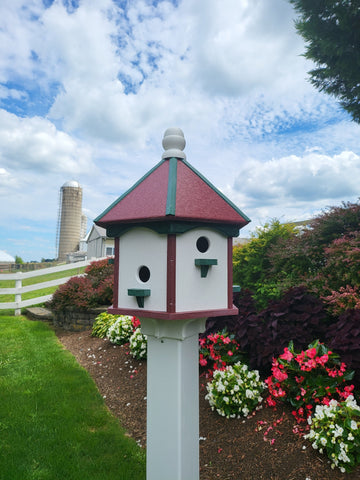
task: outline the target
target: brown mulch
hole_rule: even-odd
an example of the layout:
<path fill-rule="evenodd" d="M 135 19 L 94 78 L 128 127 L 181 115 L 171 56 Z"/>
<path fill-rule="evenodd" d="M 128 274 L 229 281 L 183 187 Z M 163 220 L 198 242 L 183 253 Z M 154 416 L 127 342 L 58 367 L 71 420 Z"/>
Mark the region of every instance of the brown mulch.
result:
<path fill-rule="evenodd" d="M 200 480 L 207 480 L 333 480 L 360 480 L 360 465 L 353 473 L 342 474 L 338 469 L 332 470 L 326 456 L 317 453 L 306 440 L 293 433 L 294 422 L 290 409 L 285 406 L 276 410 L 264 407 L 248 419 L 226 419 L 213 412 L 204 398 L 206 393 L 206 379 L 199 376 L 200 438 Z M 91 337 L 90 331 L 73 333 L 57 331 L 57 335 L 62 344 L 75 356 L 77 360 L 89 373 L 94 380 L 110 411 L 119 419 L 129 435 L 133 437 L 142 448 L 146 448 L 146 361 L 136 361 L 130 354 L 127 346 L 114 346 L 107 340 Z"/>

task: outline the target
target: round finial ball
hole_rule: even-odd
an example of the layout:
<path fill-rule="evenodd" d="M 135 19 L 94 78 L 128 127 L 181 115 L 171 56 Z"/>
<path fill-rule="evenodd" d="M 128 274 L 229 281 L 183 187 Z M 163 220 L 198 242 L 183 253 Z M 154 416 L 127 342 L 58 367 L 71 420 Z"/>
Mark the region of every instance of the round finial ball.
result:
<path fill-rule="evenodd" d="M 186 143 L 183 131 L 179 128 L 175 127 L 171 127 L 166 130 L 162 141 L 162 145 L 165 151 L 170 150 L 176 149 L 177 150 L 184 150 Z"/>

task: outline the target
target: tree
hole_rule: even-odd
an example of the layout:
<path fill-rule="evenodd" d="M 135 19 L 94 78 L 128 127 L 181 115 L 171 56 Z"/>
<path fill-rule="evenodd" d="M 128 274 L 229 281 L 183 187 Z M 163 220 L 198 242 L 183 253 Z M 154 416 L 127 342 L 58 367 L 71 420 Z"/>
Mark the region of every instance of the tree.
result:
<path fill-rule="evenodd" d="M 270 299 L 278 298 L 283 290 L 283 285 L 274 277 L 270 260 L 269 255 L 273 248 L 278 245 L 282 245 L 290 240 L 296 233 L 294 225 L 288 224 L 280 224 L 279 220 L 274 219 L 269 223 L 260 228 L 257 228 L 250 242 L 244 245 L 235 246 L 233 252 L 233 275 L 234 283 L 240 285 L 242 289 L 247 289 L 251 291 L 258 307 L 264 307 Z"/>
<path fill-rule="evenodd" d="M 360 123 L 360 82 L 359 78 L 360 64 L 360 0 L 289 0 L 300 15 L 295 24 L 297 30 L 307 43 L 305 57 L 315 62 L 316 68 L 308 72 L 310 76 L 310 82 L 318 89 L 338 98 L 342 107 L 351 115 L 354 121 Z"/>
<path fill-rule="evenodd" d="M 24 263 L 23 259 L 19 256 L 15 256 L 15 263 L 18 264 L 22 264 Z"/>

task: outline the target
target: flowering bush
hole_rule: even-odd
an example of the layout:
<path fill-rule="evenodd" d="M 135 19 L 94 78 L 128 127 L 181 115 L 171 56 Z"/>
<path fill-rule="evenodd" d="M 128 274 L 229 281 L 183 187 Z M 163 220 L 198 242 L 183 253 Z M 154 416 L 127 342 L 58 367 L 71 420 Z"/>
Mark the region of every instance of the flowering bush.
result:
<path fill-rule="evenodd" d="M 97 316 L 92 327 L 92 331 L 91 335 L 95 337 L 105 338 L 107 334 L 107 332 L 110 326 L 114 324 L 117 319 L 117 316 L 110 314 L 106 312 L 103 312 Z"/>
<path fill-rule="evenodd" d="M 329 404 L 330 400 L 335 397 L 341 400 L 346 399 L 354 389 L 353 385 L 347 386 L 346 382 L 352 379 L 354 372 L 347 371 L 345 363 L 339 361 L 339 357 L 317 340 L 308 346 L 308 349 L 299 353 L 295 353 L 292 341 L 284 350 L 284 354 L 273 360 L 272 373 L 265 381 L 268 386 L 270 395 L 266 402 L 271 406 L 275 406 L 277 400 L 288 400 L 295 409 L 292 413 L 299 423 L 305 422 L 307 417 L 313 413 L 314 407 L 318 404 Z"/>
<path fill-rule="evenodd" d="M 320 453 L 326 453 L 332 462 L 331 467 L 338 466 L 343 473 L 351 471 L 356 465 L 360 464 L 360 408 L 357 404 L 352 395 L 349 395 L 345 401 L 339 402 L 335 400 L 331 400 L 328 405 L 317 405 L 313 418 L 309 417 L 308 422 L 310 425 L 310 432 L 304 438 L 311 440 L 313 449 L 318 449 Z"/>
<path fill-rule="evenodd" d="M 349 309 L 360 309 L 360 292 L 358 287 L 353 287 L 349 285 L 344 286 L 346 287 L 340 287 L 338 291 L 332 291 L 330 295 L 321 298 L 327 303 L 330 312 L 336 316 L 341 314 Z"/>
<path fill-rule="evenodd" d="M 116 321 L 110 326 L 107 332 L 106 336 L 112 343 L 116 344 L 121 345 L 128 342 L 135 329 L 138 325 L 139 321 L 135 317 L 124 315 L 122 315 L 117 317 Z"/>
<path fill-rule="evenodd" d="M 239 346 L 235 339 L 234 335 L 228 334 L 226 330 L 222 330 L 224 331 L 207 335 L 207 336 L 199 339 L 199 345 L 200 349 L 199 358 L 200 367 L 207 367 L 211 375 L 213 370 L 219 370 L 223 369 L 228 365 L 238 362 L 242 357 L 242 356 L 239 350 Z"/>
<path fill-rule="evenodd" d="M 131 336 L 129 341 L 130 345 L 130 352 L 133 357 L 139 360 L 144 359 L 146 359 L 147 355 L 147 336 L 143 334 L 142 333 L 140 328 L 139 327 L 135 329 L 135 330 Z"/>
<path fill-rule="evenodd" d="M 260 380 L 258 371 L 248 369 L 247 365 L 239 363 L 228 366 L 223 370 L 215 370 L 213 376 L 213 380 L 207 384 L 207 394 L 205 398 L 209 401 L 211 408 L 227 418 L 239 418 L 242 416 L 246 416 L 257 407 L 262 400 L 261 394 L 267 386 Z"/>

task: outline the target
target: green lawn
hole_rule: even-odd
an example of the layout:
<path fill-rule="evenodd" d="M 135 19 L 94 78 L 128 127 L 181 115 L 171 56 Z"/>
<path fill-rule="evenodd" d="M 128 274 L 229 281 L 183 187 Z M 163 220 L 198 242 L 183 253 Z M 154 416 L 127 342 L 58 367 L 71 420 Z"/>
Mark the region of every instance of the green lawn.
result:
<path fill-rule="evenodd" d="M 110 413 L 90 376 L 62 346 L 51 329 L 43 323 L 29 321 L 22 317 L 4 316 L 0 315 L 0 478 L 6 480 L 28 480 L 32 479 L 51 480 L 136 480 L 145 479 L 145 454 L 132 439 L 124 435 L 124 431 L 117 420 Z"/>

